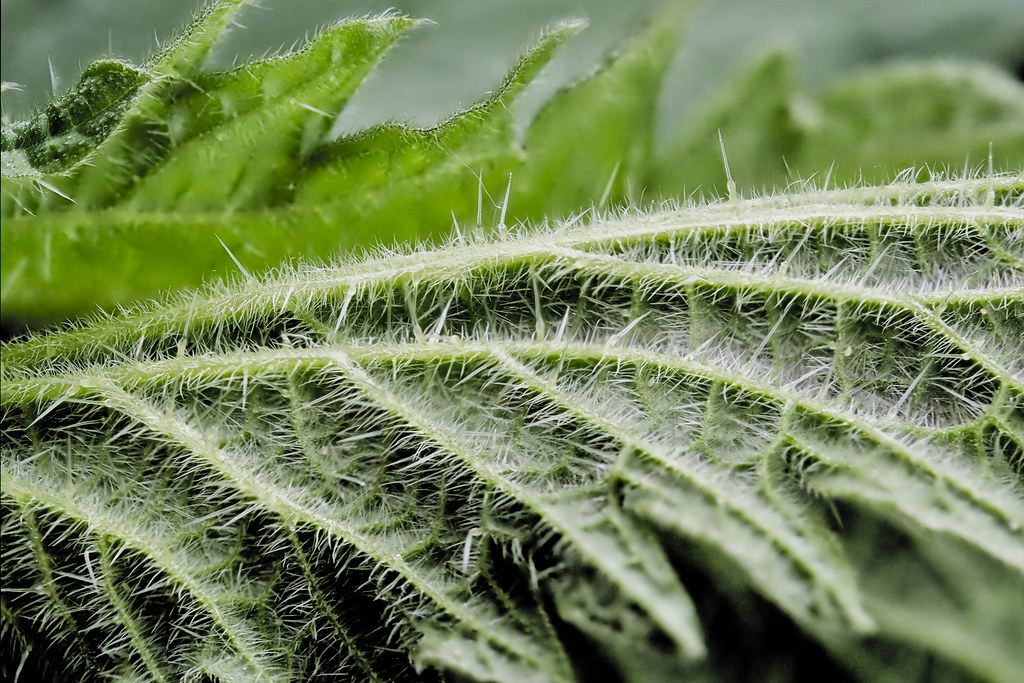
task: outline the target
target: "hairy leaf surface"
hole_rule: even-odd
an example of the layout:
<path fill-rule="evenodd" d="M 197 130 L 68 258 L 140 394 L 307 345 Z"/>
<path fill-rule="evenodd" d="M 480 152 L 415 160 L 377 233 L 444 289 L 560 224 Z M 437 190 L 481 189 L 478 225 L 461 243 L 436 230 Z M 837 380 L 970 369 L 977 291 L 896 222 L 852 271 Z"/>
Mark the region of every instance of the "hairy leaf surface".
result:
<path fill-rule="evenodd" d="M 768 54 L 668 144 L 656 134 L 654 112 L 684 13 L 671 8 L 588 78 L 555 95 L 530 122 L 520 120 L 516 101 L 580 24 L 570 21 L 545 32 L 491 94 L 430 130 L 389 123 L 331 141 L 331 123 L 388 49 L 418 22 L 392 13 L 329 25 L 297 51 L 214 74 L 203 63 L 246 0 L 218 1 L 143 66 L 108 59 L 87 67 L 78 85 L 29 120 L 3 127 L 2 315 L 72 317 L 176 287 L 166 298 L 4 345 L 0 369 L 2 564 L 0 670 L 5 679 L 207 681 L 620 681 L 851 679 L 1016 681 L 1024 665 L 1024 181 L 1024 98 L 1019 84 L 989 69 L 951 64 L 892 67 L 803 96 L 786 54 Z M 441 248 L 406 246 L 324 265 L 287 260 L 448 232 Z M 728 196 L 626 209 L 649 193 L 683 193 Z M 791 183 L 790 191 L 751 197 L 751 188 Z M 926 165 L 968 166 L 953 177 Z"/>
<path fill-rule="evenodd" d="M 15 659 L 49 662 L 70 677 L 93 672 L 154 679 L 305 680 L 329 674 L 376 680 L 433 679 L 520 681 L 734 679 L 828 671 L 870 680 L 948 676 L 1012 682 L 1023 665 L 1018 636 L 1024 629 L 1024 178 L 1020 173 L 695 204 L 458 241 L 435 251 L 414 251 L 249 279 L 3 348 L 4 633 Z"/>

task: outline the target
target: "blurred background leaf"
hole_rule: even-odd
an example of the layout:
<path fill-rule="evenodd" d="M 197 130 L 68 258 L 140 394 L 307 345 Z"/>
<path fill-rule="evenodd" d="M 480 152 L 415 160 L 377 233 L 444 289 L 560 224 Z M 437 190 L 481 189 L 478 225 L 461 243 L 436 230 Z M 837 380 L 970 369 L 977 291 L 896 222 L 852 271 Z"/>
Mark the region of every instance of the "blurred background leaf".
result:
<path fill-rule="evenodd" d="M 545 27 L 566 18 L 587 18 L 591 27 L 556 58 L 547 77 L 524 106 L 538 107 L 556 87 L 591 71 L 603 53 L 633 33 L 663 3 L 656 0 L 523 0 L 513 3 L 484 0 L 354 0 L 342 3 L 319 0 L 265 0 L 264 6 L 245 9 L 238 23 L 242 25 L 217 51 L 212 60 L 222 66 L 304 38 L 314 27 L 342 18 L 393 9 L 437 22 L 414 32 L 393 52 L 345 113 L 336 130 L 347 131 L 392 118 L 422 125 L 432 123 L 471 103 L 499 82 L 519 53 Z M 768 51 L 783 49 L 793 54 L 800 82 L 815 90 L 828 85 L 842 73 L 899 59 L 940 57 L 987 61 L 1013 71 L 1024 59 L 1024 5 L 1016 0 L 911 0 L 897 3 L 880 0 L 846 0 L 824 3 L 807 0 L 726 0 L 704 3 L 694 11 L 669 74 L 660 110 L 661 128 L 667 131 L 717 91 L 722 82 Z M 94 58 L 115 55 L 139 62 L 156 48 L 158 40 L 168 40 L 201 3 L 194 0 L 125 3 L 95 0 L 4 0 L 2 7 L 2 80 L 21 85 L 24 90 L 4 92 L 4 115 L 13 118 L 22 117 L 51 97 L 51 68 L 59 89 L 72 85 L 83 67 Z"/>
<path fill-rule="evenodd" d="M 909 164 L 983 163 L 977 151 L 993 141 L 997 167 L 1012 168 L 1024 164 L 1023 136 L 1013 130 L 1020 108 L 1002 101 L 1002 118 L 961 109 L 948 120 L 956 145 L 943 145 L 943 120 L 917 125 L 912 107 L 870 120 L 852 113 L 843 118 L 844 100 L 865 95 L 865 113 L 889 96 L 913 92 L 926 110 L 978 91 L 978 85 L 949 82 L 933 103 L 921 95 L 933 90 L 927 78 L 916 86 L 892 71 L 887 85 L 862 74 L 875 67 L 933 59 L 980 63 L 1020 76 L 1024 63 L 1024 4 L 1016 0 L 912 0 L 896 3 L 879 0 L 847 0 L 825 3 L 809 0 L 725 0 L 698 4 L 687 21 L 661 91 L 655 125 L 656 161 L 646 180 L 646 197 L 700 191 L 721 195 L 724 189 L 716 131 L 721 128 L 739 189 L 769 187 L 838 167 L 831 179 L 882 181 Z M 334 134 L 349 134 L 390 119 L 418 126 L 435 124 L 495 88 L 522 50 L 547 27 L 567 18 L 586 18 L 590 27 L 562 50 L 517 104 L 521 129 L 556 89 L 592 72 L 610 50 L 621 44 L 671 0 L 523 0 L 513 3 L 490 0 L 351 0 L 342 4 L 325 0 L 267 0 L 244 10 L 234 31 L 217 47 L 210 64 L 216 68 L 291 47 L 318 27 L 341 18 L 394 10 L 436 22 L 411 32 L 364 84 L 334 125 Z M 3 101 L 5 119 L 23 117 L 76 80 L 85 63 L 102 56 L 117 56 L 140 62 L 203 4 L 197 0 L 130 3 L 90 0 L 5 0 L 3 4 L 2 76 L 6 84 Z M 918 129 L 916 137 L 893 148 L 893 137 Z M 874 141 L 847 154 L 868 135 Z"/>

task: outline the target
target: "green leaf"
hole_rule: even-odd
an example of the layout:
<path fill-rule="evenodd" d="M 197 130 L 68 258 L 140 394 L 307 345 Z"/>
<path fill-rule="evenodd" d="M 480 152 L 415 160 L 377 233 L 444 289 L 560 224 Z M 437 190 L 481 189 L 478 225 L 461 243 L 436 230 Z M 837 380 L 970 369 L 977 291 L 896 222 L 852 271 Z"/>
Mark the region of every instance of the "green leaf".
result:
<path fill-rule="evenodd" d="M 939 67 L 872 75 L 832 89 L 819 106 L 799 103 L 785 56 L 771 54 L 735 83 L 705 115 L 689 122 L 674 144 L 659 145 L 652 135 L 655 102 L 685 11 L 670 10 L 596 74 L 554 96 L 518 140 L 516 98 L 579 24 L 566 24 L 547 33 L 491 96 L 440 125 L 423 131 L 389 123 L 334 142 L 325 139 L 332 120 L 388 47 L 416 22 L 396 15 L 342 23 L 329 28 L 296 53 L 247 64 L 225 74 L 203 71 L 202 62 L 243 2 L 218 3 L 200 15 L 184 35 L 141 68 L 110 60 L 89 67 L 78 86 L 34 119 L 5 128 L 0 277 L 3 316 L 41 323 L 127 303 L 175 287 L 188 287 L 238 271 L 261 273 L 297 257 L 324 257 L 374 244 L 436 238 L 449 232 L 564 216 L 645 196 L 671 196 L 696 190 L 719 194 L 728 188 L 720 136 L 739 190 L 775 187 L 837 165 L 828 179 L 844 182 L 877 166 L 888 179 L 907 164 L 980 163 L 992 142 L 996 168 L 1013 168 L 1024 158 L 1024 90 L 1008 78 L 979 69 Z"/>
<path fill-rule="evenodd" d="M 592 205 L 601 209 L 639 198 L 643 189 L 643 179 L 654 139 L 654 119 L 663 77 L 674 55 L 684 12 L 678 6 L 654 18 L 646 31 L 589 78 L 560 92 L 538 114 L 525 133 L 526 162 L 513 176 L 511 207 L 512 215 L 527 220 L 537 220 L 545 216 L 566 216 Z"/>
<path fill-rule="evenodd" d="M 46 197 L 62 208 L 68 208 L 63 199 L 88 208 L 105 206 L 118 199 L 125 190 L 166 154 L 168 121 L 164 120 L 169 103 L 177 97 L 182 87 L 198 74 L 208 54 L 248 0 L 216 0 L 207 5 L 182 32 L 145 65 L 150 79 L 128 96 L 129 107 L 110 135 L 101 141 L 85 161 L 70 170 L 66 186 L 63 179 L 53 179 L 53 186 L 66 188 Z M 4 209 L 3 213 L 6 217 L 11 212 Z M 43 187 L 50 190 L 47 182 Z"/>
<path fill-rule="evenodd" d="M 481 102 L 428 130 L 387 123 L 339 140 L 327 139 L 334 118 L 387 50 L 415 21 L 391 14 L 331 25 L 298 51 L 213 74 L 203 65 L 245 0 L 214 2 L 175 40 L 140 68 L 112 59 L 90 65 L 77 85 L 34 118 L 3 128 L 3 315 L 72 316 L 176 287 L 169 298 L 5 345 L 0 361 L 3 569 L 0 673 L 8 678 L 259 681 L 318 680 L 639 681 L 801 678 L 1016 680 L 1024 615 L 1024 158 L 1022 86 L 985 69 L 936 65 L 879 72 L 828 88 L 813 101 L 796 92 L 787 56 L 768 55 L 664 148 L 654 134 L 654 112 L 684 12 L 672 8 L 590 77 L 554 96 L 528 127 L 517 112 L 519 97 L 580 23 L 550 29 Z M 435 236 L 455 227 L 445 247 L 410 247 L 327 265 L 286 263 L 391 239 Z M 606 212 L 606 207 L 684 188 L 729 198 Z M 967 152 L 990 167 L 949 177 L 892 164 L 961 162 Z M 828 190 L 854 163 L 895 183 Z M 826 171 L 825 190 L 744 194 Z M 180 290 L 227 272 L 240 274 L 197 291 Z"/>
<path fill-rule="evenodd" d="M 149 77 L 144 71 L 124 62 L 113 60 L 100 60 L 89 65 L 83 72 L 75 87 L 49 104 L 42 113 L 27 121 L 15 123 L 3 129 L 3 176 L 5 184 L 11 179 L 33 174 L 37 171 L 61 171 L 74 164 L 101 143 L 123 116 L 137 90 Z"/>
<path fill-rule="evenodd" d="M 97 672 L 158 679 L 303 680 L 325 675 L 383 680 L 678 680 L 793 672 L 816 661 L 815 675 L 1011 681 L 1024 664 L 1015 634 L 1024 629 L 1024 344 L 1024 175 L 1019 173 L 688 204 L 654 213 L 632 212 L 485 238 L 464 236 L 448 246 L 252 277 L 4 347 L 2 356 L 4 645 L 32 666 L 47 661 L 68 679 Z"/>
<path fill-rule="evenodd" d="M 991 67 L 935 63 L 928 63 L 880 69 L 831 87 L 821 96 L 820 107 L 806 129 L 806 137 L 792 168 L 795 173 L 806 175 L 833 165 L 832 178 L 841 184 L 863 178 L 870 182 L 885 181 L 911 165 L 926 163 L 940 169 L 982 165 L 992 150 L 998 168 L 1018 168 L 1024 165 L 1024 89 L 1018 81 Z"/>
<path fill-rule="evenodd" d="M 376 20 L 339 23 L 312 39 L 305 49 L 282 58 L 246 65 L 232 72 L 199 77 L 192 90 L 177 94 L 165 117 L 172 155 L 147 173 L 118 203 L 129 211 L 187 212 L 208 210 L 241 211 L 289 203 L 308 160 L 328 132 L 335 117 L 384 52 L 416 22 L 402 17 L 383 17 Z"/>
<path fill-rule="evenodd" d="M 516 98 L 550 60 L 558 46 L 584 27 L 576 21 L 550 29 L 523 57 L 492 96 L 434 128 L 418 130 L 396 125 L 383 125 L 356 136 L 329 143 L 313 160 L 295 202 L 316 212 L 329 211 L 341 225 L 404 226 L 403 235 L 434 235 L 455 225 L 480 229 L 482 196 L 493 197 L 506 187 L 509 173 L 523 161 L 523 151 L 514 139 L 514 106 Z"/>
<path fill-rule="evenodd" d="M 691 120 L 687 120 L 657 157 L 646 183 L 666 197 L 695 192 L 721 197 L 729 194 L 725 163 L 739 191 L 756 192 L 782 187 L 818 175 L 839 186 L 864 181 L 881 183 L 891 181 L 909 167 L 944 169 L 980 168 L 993 150 L 994 168 L 1013 169 L 1024 163 L 1024 87 L 1018 81 L 990 67 L 929 63 L 874 69 L 856 77 L 837 82 L 815 99 L 797 91 L 790 58 L 784 53 L 773 53 L 754 63 L 711 104 Z"/>
<path fill-rule="evenodd" d="M 697 192 L 713 196 L 727 194 L 727 180 L 723 158 L 723 142 L 734 182 L 741 189 L 773 188 L 784 185 L 786 178 L 786 163 L 799 147 L 803 132 L 794 119 L 792 108 L 795 88 L 792 60 L 784 53 L 772 53 L 750 66 L 746 72 L 728 86 L 706 110 L 687 123 L 685 130 L 660 152 L 647 180 L 648 186 L 667 196 Z"/>
<path fill-rule="evenodd" d="M 235 260 L 234 251 L 247 266 L 264 268 L 293 253 L 330 253 L 335 240 L 322 227 L 329 217 L 305 227 L 307 239 L 282 231 L 280 218 L 290 206 L 296 178 L 326 134 L 334 116 L 390 44 L 415 23 L 400 16 L 341 23 L 315 37 L 304 50 L 287 56 L 247 65 L 227 74 L 182 73 L 182 59 L 172 47 L 149 68 L 165 75 L 143 88 L 116 131 L 85 160 L 63 174 L 4 179 L 3 298 L 5 312 L 46 318 L 77 313 L 96 305 L 126 301 L 176 285 L 195 284 Z M 184 53 L 198 59 L 205 55 L 196 37 Z M 205 15 L 203 21 L 226 20 L 219 10 Z M 211 28 L 199 20 L 203 40 L 209 40 Z M 255 235 L 242 249 L 238 245 L 245 235 Z M 177 60 L 173 68 L 160 60 Z"/>
<path fill-rule="evenodd" d="M 325 140 L 331 123 L 356 87 L 386 50 L 414 21 L 387 15 L 378 19 L 343 22 L 323 32 L 297 53 L 245 65 L 225 74 L 206 74 L 171 48 L 147 67 L 147 74 L 163 73 L 124 98 L 133 102 L 116 130 L 81 162 L 62 173 L 5 178 L 2 275 L 4 315 L 45 319 L 71 316 L 152 295 L 169 287 L 191 286 L 234 271 L 261 272 L 296 256 L 326 256 L 365 245 L 442 235 L 452 228 L 480 229 L 485 196 L 503 217 L 510 205 L 505 193 L 514 174 L 517 189 L 508 218 L 540 219 L 550 211 L 569 212 L 599 200 L 607 182 L 595 187 L 589 176 L 592 162 L 632 170 L 645 157 L 658 81 L 673 46 L 679 20 L 661 23 L 599 73 L 556 97 L 529 134 L 528 151 L 516 139 L 515 100 L 563 42 L 583 26 L 576 21 L 550 30 L 522 59 L 492 96 L 434 128 L 419 130 L 389 123 L 337 141 Z M 543 143 L 581 107 L 605 110 L 592 129 L 576 127 L 580 136 L 601 133 L 614 143 L 566 167 L 569 146 Z M 198 48 L 217 32 L 205 23 L 225 18 L 215 11 L 194 23 L 195 60 L 206 54 Z M 647 116 L 648 135 L 634 137 L 636 117 Z M 551 174 L 559 174 L 558 192 L 550 192 Z M 610 196 L 620 198 L 624 175 Z M 627 84 L 638 96 L 621 97 Z"/>

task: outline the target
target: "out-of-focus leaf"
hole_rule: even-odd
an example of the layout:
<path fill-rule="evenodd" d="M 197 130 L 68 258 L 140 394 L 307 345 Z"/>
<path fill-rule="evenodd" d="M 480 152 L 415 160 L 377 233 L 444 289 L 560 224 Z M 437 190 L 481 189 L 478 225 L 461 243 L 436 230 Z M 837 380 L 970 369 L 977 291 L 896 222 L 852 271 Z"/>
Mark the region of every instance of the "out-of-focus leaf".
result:
<path fill-rule="evenodd" d="M 663 76 L 674 54 L 684 10 L 676 8 L 657 18 L 646 32 L 590 78 L 563 91 L 541 110 L 526 132 L 525 145 L 528 158 L 513 180 L 512 210 L 516 216 L 535 219 L 547 214 L 565 215 L 595 202 L 601 206 L 628 198 L 638 200 L 642 194 L 645 172 L 654 138 L 654 119 Z"/>
<path fill-rule="evenodd" d="M 936 63 L 875 69 L 835 85 L 815 99 L 795 90 L 790 61 L 784 54 L 773 54 L 756 63 L 729 88 L 718 102 L 683 126 L 673 142 L 657 155 L 647 186 L 667 197 L 694 190 L 721 196 L 727 193 L 725 162 L 719 138 L 723 141 L 731 175 L 740 191 L 782 187 L 793 181 L 815 177 L 843 185 L 855 181 L 886 182 L 908 168 L 980 166 L 987 158 L 991 144 L 995 169 L 1020 168 L 1024 163 L 1024 85 L 991 67 Z"/>
<path fill-rule="evenodd" d="M 990 67 L 927 63 L 872 71 L 828 89 L 821 98 L 819 107 L 804 127 L 805 135 L 798 159 L 791 162 L 794 172 L 805 177 L 835 165 L 833 176 L 840 183 L 863 178 L 868 181 L 882 181 L 909 167 L 924 164 L 962 168 L 966 162 L 976 166 L 988 157 L 990 143 L 997 168 L 1019 168 L 1024 166 L 1024 89 L 1020 82 Z"/>
<path fill-rule="evenodd" d="M 801 132 L 793 118 L 792 108 L 795 85 L 791 60 L 783 53 L 773 53 L 756 63 L 727 88 L 715 103 L 685 127 L 681 135 L 658 152 L 647 182 L 650 188 L 668 196 L 699 190 L 711 194 L 725 194 L 727 185 L 721 142 L 724 142 L 733 179 L 739 188 L 746 188 L 777 185 L 785 178 L 785 161 L 798 148 Z"/>

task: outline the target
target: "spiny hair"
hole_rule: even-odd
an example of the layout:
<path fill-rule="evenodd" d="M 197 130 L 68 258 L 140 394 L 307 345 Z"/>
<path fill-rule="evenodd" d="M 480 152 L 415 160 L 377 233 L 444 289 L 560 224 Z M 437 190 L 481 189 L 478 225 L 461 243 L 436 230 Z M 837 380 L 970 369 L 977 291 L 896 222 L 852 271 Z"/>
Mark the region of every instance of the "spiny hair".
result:
<path fill-rule="evenodd" d="M 166 680 L 307 680 L 333 675 L 379 680 L 576 680 L 600 670 L 624 680 L 672 680 L 710 670 L 735 653 L 737 627 L 756 644 L 758 671 L 798 671 L 795 650 L 771 644 L 774 629 L 814 652 L 817 663 L 870 678 L 896 662 L 908 678 L 934 672 L 1009 681 L 1024 665 L 1014 636 L 1024 625 L 1024 175 L 988 173 L 860 186 L 613 211 L 487 236 L 463 234 L 436 248 L 403 249 L 235 280 L 3 347 L 3 621 L 7 674 L 25 660 L 61 675 Z M 737 676 L 753 675 L 753 662 L 733 664 Z"/>

